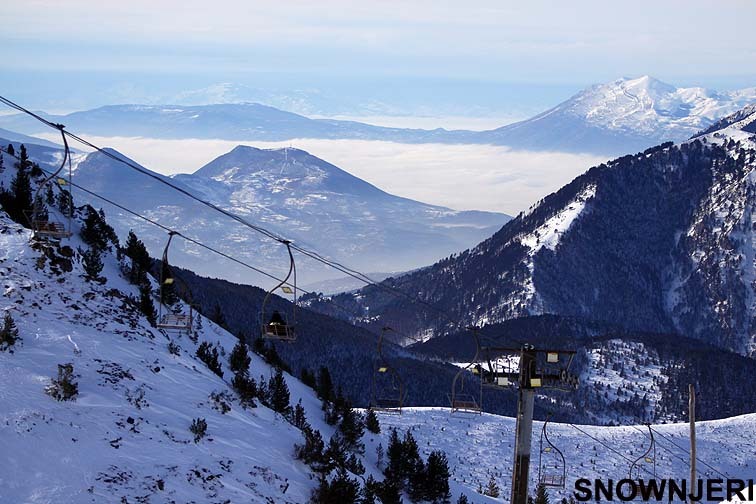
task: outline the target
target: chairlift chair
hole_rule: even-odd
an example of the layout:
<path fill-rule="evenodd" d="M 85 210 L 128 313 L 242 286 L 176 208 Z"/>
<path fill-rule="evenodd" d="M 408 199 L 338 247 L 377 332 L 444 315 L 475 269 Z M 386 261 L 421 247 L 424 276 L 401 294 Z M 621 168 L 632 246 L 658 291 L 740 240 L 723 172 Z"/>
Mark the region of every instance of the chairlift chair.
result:
<path fill-rule="evenodd" d="M 58 239 L 72 237 L 72 229 L 71 222 L 73 209 L 69 207 L 67 215 L 63 216 L 67 218 L 67 224 L 60 220 L 51 217 L 48 209 L 48 215 L 43 218 L 43 212 L 41 196 L 44 189 L 55 181 L 59 185 L 71 185 L 71 171 L 72 173 L 70 150 L 62 124 L 57 126 L 61 133 L 64 146 L 64 154 L 61 164 L 57 170 L 49 175 L 38 187 L 33 198 L 33 208 L 23 212 L 33 232 L 33 238 L 45 237 Z M 63 178 L 58 176 L 68 163 L 68 179 Z"/>
<path fill-rule="evenodd" d="M 168 256 L 169 248 L 172 242 L 173 236 L 179 233 L 170 230 L 168 240 L 164 249 L 162 260 L 160 280 L 160 298 L 157 328 L 173 331 L 191 331 L 193 326 L 193 309 L 191 301 L 188 303 L 189 309 L 188 314 L 182 313 L 174 313 L 166 306 L 164 306 L 164 290 L 168 288 L 174 284 L 177 277 L 172 274 Z M 185 292 L 191 299 L 191 292 L 180 278 L 179 281 L 183 284 Z"/>
<path fill-rule="evenodd" d="M 548 487 L 564 488 L 566 481 L 566 462 L 563 453 L 548 439 L 547 426 L 549 419 L 547 418 L 542 427 L 539 445 L 540 450 L 539 457 L 539 471 L 538 478 L 539 484 Z"/>
<path fill-rule="evenodd" d="M 399 374 L 394 367 L 389 364 L 382 353 L 382 346 L 385 333 L 392 330 L 390 327 L 383 327 L 379 336 L 376 349 L 376 356 L 371 391 L 371 397 L 370 408 L 375 411 L 401 414 L 405 395 L 404 384 Z"/>
<path fill-rule="evenodd" d="M 480 345 L 477 333 L 478 327 L 468 327 L 472 334 L 476 348 L 475 356 L 472 361 L 462 368 L 456 373 L 452 383 L 451 392 L 449 396 L 451 412 L 451 414 L 460 413 L 465 413 L 482 414 L 482 384 L 483 378 L 480 373 L 482 369 L 479 363 Z M 478 380 L 478 387 L 477 394 L 473 394 L 475 391 L 474 384 L 466 384 L 473 379 L 470 375 L 477 376 Z"/>
<path fill-rule="evenodd" d="M 636 479 L 640 478 L 642 463 L 652 464 L 652 473 L 655 480 L 656 478 L 656 445 L 653 430 L 650 424 L 646 424 L 648 429 L 650 442 L 648 447 L 642 455 L 633 461 L 630 468 L 630 479 Z M 637 473 L 635 478 L 634 477 L 633 472 Z"/>
<path fill-rule="evenodd" d="M 297 335 L 295 328 L 296 320 L 297 297 L 296 274 L 296 267 L 289 240 L 282 242 L 286 245 L 290 261 L 289 269 L 286 277 L 267 293 L 263 301 L 261 309 L 261 334 L 262 338 L 270 340 L 290 342 L 296 341 Z M 275 309 L 269 318 L 266 317 L 266 306 L 272 294 L 279 289 L 286 294 L 293 295 L 291 316 L 288 321 L 286 315 Z M 293 284 L 288 284 L 290 277 L 293 281 Z"/>

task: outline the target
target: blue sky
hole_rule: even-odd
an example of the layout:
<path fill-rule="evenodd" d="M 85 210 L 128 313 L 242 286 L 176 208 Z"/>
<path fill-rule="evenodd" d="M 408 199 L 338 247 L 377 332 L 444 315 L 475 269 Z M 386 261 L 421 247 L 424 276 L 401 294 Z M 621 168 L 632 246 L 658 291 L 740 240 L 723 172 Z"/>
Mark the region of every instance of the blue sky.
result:
<path fill-rule="evenodd" d="M 432 1 L 265 1 L 218 0 L 214 2 L 187 0 L 144 1 L 25 0 L 4 5 L 0 38 L 4 68 L 0 85 L 8 93 L 36 99 L 32 106 L 67 109 L 117 102 L 166 100 L 179 93 L 224 81 L 271 89 L 309 89 L 344 97 L 377 94 L 402 106 L 418 101 L 467 104 L 463 111 L 488 104 L 489 112 L 504 113 L 509 108 L 524 115 L 555 103 L 586 85 L 626 76 L 649 74 L 677 85 L 701 85 L 723 89 L 756 85 L 756 46 L 750 24 L 756 17 L 756 3 L 748 1 L 584 2 Z M 68 98 L 55 97 L 53 81 L 59 84 Z"/>

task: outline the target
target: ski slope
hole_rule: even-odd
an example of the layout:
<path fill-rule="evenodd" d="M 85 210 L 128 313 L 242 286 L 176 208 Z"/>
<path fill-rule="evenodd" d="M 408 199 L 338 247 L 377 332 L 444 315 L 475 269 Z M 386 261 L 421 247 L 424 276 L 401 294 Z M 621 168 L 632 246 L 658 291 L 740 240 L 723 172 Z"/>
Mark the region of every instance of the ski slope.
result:
<path fill-rule="evenodd" d="M 404 408 L 402 415 L 379 413 L 384 449 L 392 427 L 402 431 L 411 428 L 423 456 L 438 448 L 446 452 L 455 488 L 467 495 L 471 502 L 509 502 L 514 440 L 515 419 L 487 414 L 450 414 L 447 408 Z M 621 479 L 629 476 L 631 462 L 642 456 L 650 444 L 646 426 L 601 427 L 548 423 L 548 439 L 565 454 L 567 486 L 563 489 L 548 489 L 552 503 L 573 493 L 575 480 L 581 478 Z M 698 458 L 712 467 L 698 463 L 699 478 L 720 478 L 723 474 L 732 478 L 756 479 L 756 413 L 724 420 L 697 423 Z M 686 479 L 688 474 L 688 424 L 654 425 L 656 444 L 656 478 Z M 535 422 L 533 427 L 530 488 L 533 494 L 538 480 L 540 435 L 543 423 Z M 501 497 L 496 500 L 477 494 L 479 484 L 485 488 L 492 474 L 501 490 Z M 653 464 L 642 462 L 642 478 L 653 478 Z M 553 459 L 544 454 L 544 465 L 554 467 Z M 600 442 L 612 447 L 618 454 L 604 447 Z"/>

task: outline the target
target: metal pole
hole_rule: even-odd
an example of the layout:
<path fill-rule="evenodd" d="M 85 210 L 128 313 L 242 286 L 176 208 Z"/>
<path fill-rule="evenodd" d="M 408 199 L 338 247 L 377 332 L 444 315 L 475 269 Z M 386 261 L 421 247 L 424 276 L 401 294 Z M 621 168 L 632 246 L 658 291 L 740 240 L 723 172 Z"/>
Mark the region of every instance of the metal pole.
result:
<path fill-rule="evenodd" d="M 696 445 L 695 422 L 695 390 L 693 384 L 689 384 L 689 413 L 690 435 L 690 487 L 692 492 L 696 482 Z"/>
<path fill-rule="evenodd" d="M 511 504 L 527 504 L 529 472 L 531 453 L 531 443 L 535 392 L 531 384 L 531 378 L 535 364 L 535 353 L 532 346 L 526 346 L 521 350 L 519 383 L 518 406 L 516 421 L 516 431 L 515 448 L 512 483 Z"/>

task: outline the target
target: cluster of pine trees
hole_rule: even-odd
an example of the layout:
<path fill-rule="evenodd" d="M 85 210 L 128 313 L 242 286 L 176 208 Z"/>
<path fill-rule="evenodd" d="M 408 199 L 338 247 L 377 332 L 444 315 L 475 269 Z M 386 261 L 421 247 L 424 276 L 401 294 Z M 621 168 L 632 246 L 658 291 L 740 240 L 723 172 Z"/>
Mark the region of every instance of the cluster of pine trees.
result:
<path fill-rule="evenodd" d="M 129 282 L 139 287 L 139 299 L 138 303 L 139 309 L 153 327 L 157 324 L 157 313 L 153 302 L 151 289 L 147 274 L 151 270 L 152 264 L 152 260 L 144 244 L 136 235 L 132 229 L 129 233 L 123 253 L 131 262 L 124 268 Z"/>

